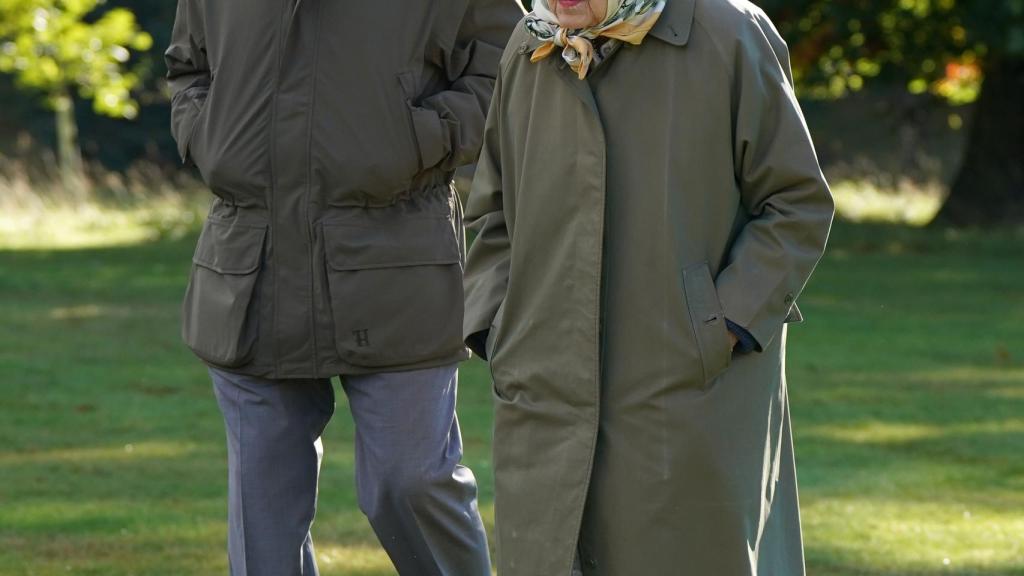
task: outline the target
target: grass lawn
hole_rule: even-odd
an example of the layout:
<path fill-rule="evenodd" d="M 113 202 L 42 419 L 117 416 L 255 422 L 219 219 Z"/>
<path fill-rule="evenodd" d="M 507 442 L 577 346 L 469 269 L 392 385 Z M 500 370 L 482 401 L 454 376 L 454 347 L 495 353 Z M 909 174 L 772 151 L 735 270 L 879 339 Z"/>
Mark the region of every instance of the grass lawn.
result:
<path fill-rule="evenodd" d="M 845 225 L 837 228 L 832 248 L 800 303 L 809 321 L 791 330 L 789 372 L 809 572 L 813 575 L 1024 575 L 1024 233 L 953 234 L 941 231 Z M 0 575 L 92 574 L 108 576 L 225 574 L 225 455 L 222 426 L 203 367 L 179 344 L 177 314 L 195 236 L 186 237 L 130 246 L 58 251 L 23 250 L 0 252 L 0 558 Z M 352 424 L 341 394 L 339 409 L 326 434 L 320 510 L 314 531 L 323 575 L 365 576 L 393 574 L 355 503 L 352 463 Z M 493 518 L 491 470 L 489 466 L 490 390 L 484 365 L 474 362 L 463 367 L 460 402 L 467 461 L 481 479 L 482 505 L 489 527 Z"/>

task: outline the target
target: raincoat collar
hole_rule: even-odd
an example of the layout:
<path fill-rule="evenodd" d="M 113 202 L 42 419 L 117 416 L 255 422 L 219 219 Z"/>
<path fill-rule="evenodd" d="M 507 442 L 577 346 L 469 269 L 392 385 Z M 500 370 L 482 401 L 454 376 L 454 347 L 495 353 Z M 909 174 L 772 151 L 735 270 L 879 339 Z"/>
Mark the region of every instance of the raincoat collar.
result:
<path fill-rule="evenodd" d="M 677 46 L 685 46 L 689 40 L 695 15 L 696 0 L 668 0 L 661 16 L 649 34 L 667 43 Z"/>

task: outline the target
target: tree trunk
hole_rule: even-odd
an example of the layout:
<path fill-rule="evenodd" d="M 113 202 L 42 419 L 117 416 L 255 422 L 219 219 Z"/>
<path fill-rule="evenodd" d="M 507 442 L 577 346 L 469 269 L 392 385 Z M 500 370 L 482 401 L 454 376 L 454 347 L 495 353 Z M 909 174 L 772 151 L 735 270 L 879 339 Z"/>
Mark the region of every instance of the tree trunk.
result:
<path fill-rule="evenodd" d="M 78 133 L 75 115 L 73 98 L 66 90 L 62 90 L 55 98 L 55 106 L 58 160 L 63 190 L 77 199 L 81 199 L 85 192 L 86 182 L 82 158 L 78 142 Z"/>
<path fill-rule="evenodd" d="M 954 182 L 948 199 L 935 220 L 935 224 L 962 227 L 1024 223 L 1024 59 L 1005 58 L 994 62 L 987 68 L 984 83 L 976 107 L 963 164 Z"/>

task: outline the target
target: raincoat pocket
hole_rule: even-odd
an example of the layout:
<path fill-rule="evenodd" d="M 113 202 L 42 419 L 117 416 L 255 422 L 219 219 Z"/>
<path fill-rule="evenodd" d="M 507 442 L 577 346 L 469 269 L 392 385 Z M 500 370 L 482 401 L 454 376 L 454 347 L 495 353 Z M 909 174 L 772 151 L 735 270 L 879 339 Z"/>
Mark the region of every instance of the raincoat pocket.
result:
<path fill-rule="evenodd" d="M 204 226 L 193 260 L 192 272 L 183 306 L 182 338 L 192 351 L 203 360 L 215 365 L 229 368 L 243 365 L 249 360 L 257 335 L 257 316 L 253 302 L 262 259 L 267 226 L 254 226 L 213 219 L 209 219 Z"/>
<path fill-rule="evenodd" d="M 453 219 L 417 216 L 381 220 L 371 225 L 358 222 L 325 223 L 323 227 L 328 273 L 328 280 L 337 351 L 341 358 L 354 366 L 381 367 L 415 364 L 454 355 L 464 348 L 462 337 L 463 300 L 461 251 Z"/>
<path fill-rule="evenodd" d="M 493 363 L 498 341 L 499 332 L 502 322 L 503 313 L 505 305 L 503 300 L 497 310 L 488 331 L 485 346 L 486 359 L 488 363 Z"/>
<path fill-rule="evenodd" d="M 732 356 L 732 349 L 723 309 L 718 297 L 709 267 L 706 262 L 683 269 L 683 280 L 686 302 L 692 327 L 699 349 L 705 387 L 729 367 Z"/>

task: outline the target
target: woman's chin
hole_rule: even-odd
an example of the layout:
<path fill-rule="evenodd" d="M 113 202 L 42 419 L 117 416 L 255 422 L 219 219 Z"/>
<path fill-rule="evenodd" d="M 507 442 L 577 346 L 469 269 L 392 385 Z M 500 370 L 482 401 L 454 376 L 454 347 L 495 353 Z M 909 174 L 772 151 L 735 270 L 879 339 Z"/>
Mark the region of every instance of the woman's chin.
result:
<path fill-rule="evenodd" d="M 558 20 L 561 27 L 571 30 L 586 28 L 593 25 L 592 19 L 588 15 L 574 16 L 567 16 L 561 16 Z"/>

